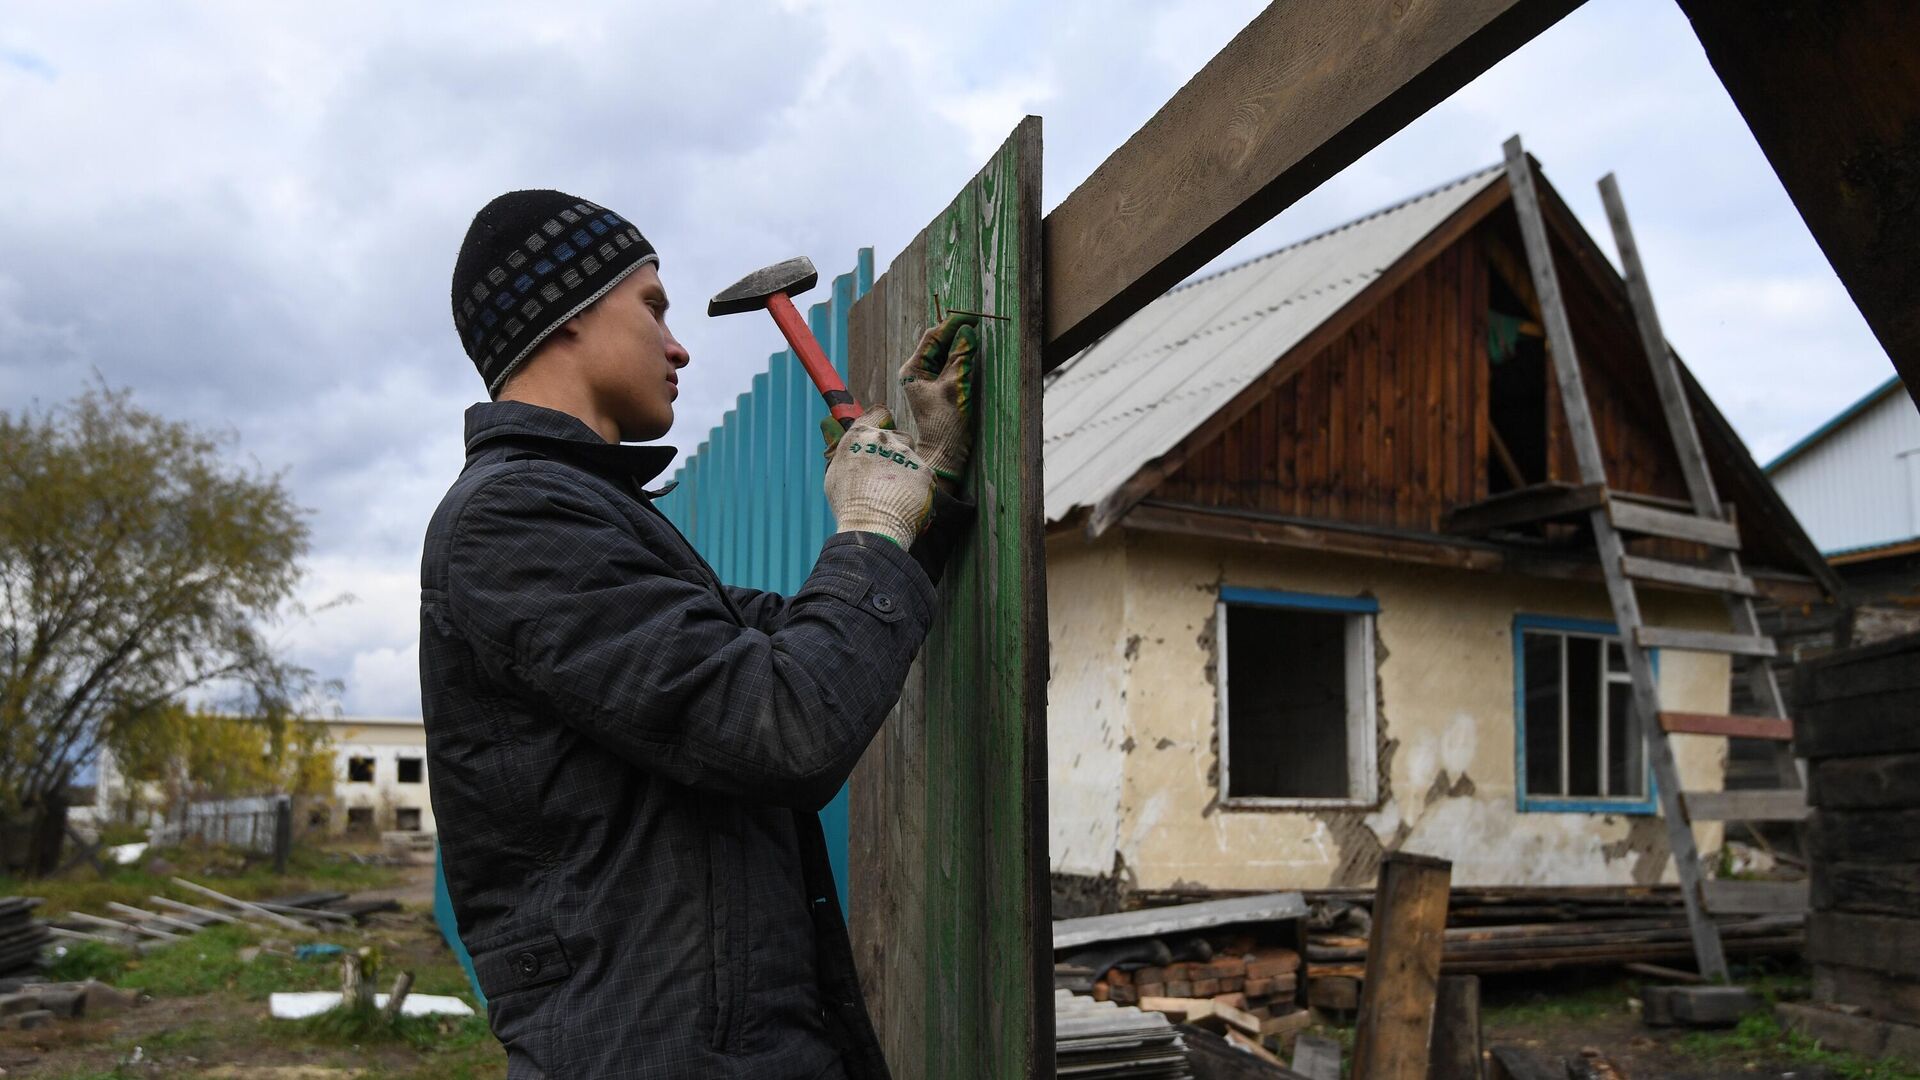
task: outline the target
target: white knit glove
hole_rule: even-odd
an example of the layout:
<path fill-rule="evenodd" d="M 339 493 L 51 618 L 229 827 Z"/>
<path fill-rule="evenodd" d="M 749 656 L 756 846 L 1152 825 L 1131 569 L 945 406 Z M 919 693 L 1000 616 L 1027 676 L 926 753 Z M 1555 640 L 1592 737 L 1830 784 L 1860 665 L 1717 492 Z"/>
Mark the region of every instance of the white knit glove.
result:
<path fill-rule="evenodd" d="M 931 511 L 934 477 L 916 451 L 913 439 L 893 427 L 892 416 L 884 406 L 876 406 L 857 419 L 831 452 L 825 479 L 825 493 L 841 531 L 866 531 L 885 535 L 903 548 L 909 547 L 925 526 Z"/>
<path fill-rule="evenodd" d="M 930 328 L 897 373 L 918 435 L 918 444 L 927 464 L 940 478 L 958 485 L 970 455 L 973 376 L 977 361 L 978 317 L 969 315 L 949 315 L 938 327 Z"/>

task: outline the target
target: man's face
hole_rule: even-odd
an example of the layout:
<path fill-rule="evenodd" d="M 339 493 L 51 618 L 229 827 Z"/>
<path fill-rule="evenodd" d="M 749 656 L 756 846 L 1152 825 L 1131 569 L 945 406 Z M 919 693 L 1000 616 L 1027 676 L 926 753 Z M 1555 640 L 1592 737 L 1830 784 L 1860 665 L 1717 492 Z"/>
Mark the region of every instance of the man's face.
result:
<path fill-rule="evenodd" d="M 691 361 L 688 351 L 674 338 L 665 321 L 669 303 L 655 264 L 640 267 L 573 321 L 585 381 L 600 412 L 618 423 L 622 442 L 658 439 L 667 433 L 674 421 L 673 402 L 678 395 L 677 372 Z"/>

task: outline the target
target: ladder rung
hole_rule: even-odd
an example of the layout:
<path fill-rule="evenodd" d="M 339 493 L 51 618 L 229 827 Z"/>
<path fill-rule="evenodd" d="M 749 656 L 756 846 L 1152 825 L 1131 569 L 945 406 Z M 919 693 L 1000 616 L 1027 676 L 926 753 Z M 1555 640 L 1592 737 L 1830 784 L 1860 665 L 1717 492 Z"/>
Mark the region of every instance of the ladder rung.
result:
<path fill-rule="evenodd" d="M 1668 733 L 1719 736 L 1791 741 L 1793 734 L 1791 722 L 1785 718 L 1663 711 L 1658 715 L 1661 728 Z"/>
<path fill-rule="evenodd" d="M 1621 570 L 1628 577 L 1680 587 L 1752 597 L 1760 595 L 1751 578 L 1744 575 L 1675 563 L 1663 560 L 1624 554 L 1621 559 Z"/>
<path fill-rule="evenodd" d="M 1611 499 L 1608 505 L 1608 517 L 1613 526 L 1622 531 L 1702 543 L 1731 550 L 1739 550 L 1740 544 L 1738 528 L 1733 523 L 1706 518 L 1690 513 L 1679 513 Z"/>
<path fill-rule="evenodd" d="M 1686 815 L 1692 821 L 1768 821 L 1795 822 L 1804 820 L 1809 812 L 1804 790 L 1747 790 L 1683 793 Z"/>
<path fill-rule="evenodd" d="M 1769 658 L 1776 655 L 1776 647 L 1771 637 L 1659 627 L 1643 627 L 1635 628 L 1634 636 L 1636 644 L 1643 648 L 1669 648 L 1681 650 L 1724 653 Z"/>
<path fill-rule="evenodd" d="M 1715 880 L 1701 883 L 1702 896 L 1706 909 L 1713 914 L 1780 914 L 1803 913 L 1809 909 L 1809 888 L 1807 882 Z"/>

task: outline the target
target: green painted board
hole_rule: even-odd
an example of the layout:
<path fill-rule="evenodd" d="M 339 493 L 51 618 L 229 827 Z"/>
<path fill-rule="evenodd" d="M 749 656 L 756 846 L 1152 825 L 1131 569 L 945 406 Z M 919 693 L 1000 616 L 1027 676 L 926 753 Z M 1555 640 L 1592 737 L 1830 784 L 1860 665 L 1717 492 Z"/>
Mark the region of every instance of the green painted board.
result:
<path fill-rule="evenodd" d="M 866 995 L 895 1077 L 1043 1077 L 1053 1075 L 1052 987 L 1046 819 L 1045 680 L 1047 657 L 1041 469 L 1040 120 L 1029 116 L 952 203 L 901 254 L 852 311 L 850 388 L 864 404 L 887 403 L 907 426 L 894 372 L 935 318 L 935 303 L 1006 316 L 984 321 L 975 449 L 967 483 L 979 510 L 974 532 L 944 572 L 939 615 L 897 706 L 854 774 L 851 789 L 851 929 Z"/>

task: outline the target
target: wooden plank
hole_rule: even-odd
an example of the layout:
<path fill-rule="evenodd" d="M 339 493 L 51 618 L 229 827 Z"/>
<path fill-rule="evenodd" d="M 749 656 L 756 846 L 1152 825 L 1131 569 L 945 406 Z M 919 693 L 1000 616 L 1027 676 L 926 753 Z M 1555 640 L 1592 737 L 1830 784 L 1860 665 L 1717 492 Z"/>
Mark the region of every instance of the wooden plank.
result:
<path fill-rule="evenodd" d="M 1566 1080 L 1567 1074 L 1563 1060 L 1550 1057 L 1542 1051 L 1515 1045 L 1496 1045 L 1489 1051 L 1487 1074 L 1488 1080 Z"/>
<path fill-rule="evenodd" d="M 1865 863 L 1920 863 L 1920 809 L 1856 811 L 1823 809 L 1812 814 L 1808 839 L 1811 857 Z"/>
<path fill-rule="evenodd" d="M 1920 633 L 1857 649 L 1852 649 L 1807 661 L 1796 673 L 1795 699 L 1821 703 L 1878 694 L 1920 690 Z"/>
<path fill-rule="evenodd" d="M 887 1058 L 898 1076 L 1048 1075 L 1053 1071 L 1053 1001 L 1046 829 L 1044 535 L 1041 504 L 1040 299 L 1041 121 L 1027 117 L 963 191 L 903 252 L 852 312 L 850 384 L 862 401 L 887 403 L 908 424 L 893 370 L 933 320 L 932 291 L 946 304 L 1005 316 L 983 321 L 975 443 L 967 484 L 979 513 L 972 533 L 951 558 L 939 587 L 939 614 L 898 705 L 854 773 L 850 798 L 852 936 L 867 995 Z"/>
<path fill-rule="evenodd" d="M 1782 718 L 1667 711 L 1658 714 L 1661 729 L 1671 734 L 1685 734 L 1785 741 L 1792 739 L 1794 732 L 1791 721 Z"/>
<path fill-rule="evenodd" d="M 1817 1002 L 1848 1005 L 1863 1008 L 1869 1015 L 1908 1024 L 1920 1024 L 1920 980 L 1901 979 L 1874 970 L 1831 964 L 1814 964 L 1812 998 Z"/>
<path fill-rule="evenodd" d="M 1863 0 L 1839 5 L 1822 0 L 1777 0 L 1760 6 L 1737 0 L 1680 0 L 1711 63 L 1813 235 L 1913 394 L 1920 395 L 1920 220 L 1911 212 L 1920 112 L 1920 10 L 1907 0 Z"/>
<path fill-rule="evenodd" d="M 1849 862 L 1822 857 L 1810 863 L 1811 904 L 1817 910 L 1835 910 L 1874 914 L 1909 915 L 1920 910 L 1920 862 L 1886 863 Z"/>
<path fill-rule="evenodd" d="M 1772 821 L 1791 822 L 1804 820 L 1810 813 L 1805 792 L 1801 790 L 1737 790 L 1733 791 L 1682 793 L 1689 819 L 1696 821 Z"/>
<path fill-rule="evenodd" d="M 1795 705 L 1795 752 L 1811 759 L 1861 756 L 1920 751 L 1920 724 L 1914 720 L 1920 716 L 1920 691 L 1899 691 L 1828 702 L 1808 702 Z"/>
<path fill-rule="evenodd" d="M 1468 535 L 1482 534 L 1497 529 L 1576 517 L 1605 504 L 1607 496 L 1604 484 L 1572 485 L 1560 483 L 1544 483 L 1512 491 L 1504 492 L 1481 502 L 1457 507 L 1448 513 L 1444 525 L 1445 532 Z"/>
<path fill-rule="evenodd" d="M 1321 1036 L 1306 1036 L 1302 1035 L 1295 1043 L 1291 1067 L 1294 1072 L 1311 1080 L 1340 1080 L 1342 1075 L 1340 1042 L 1332 1038 Z"/>
<path fill-rule="evenodd" d="M 1431 1047 L 1429 1055 L 1428 1080 L 1469 1080 L 1480 1075 L 1483 1058 L 1483 1039 L 1480 1006 L 1480 978 L 1473 975 L 1451 975 L 1440 978 L 1434 1014 Z"/>
<path fill-rule="evenodd" d="M 1717 914 L 1778 914 L 1806 912 L 1809 907 L 1808 884 L 1804 882 L 1713 880 L 1702 884 L 1703 899 L 1708 911 Z"/>
<path fill-rule="evenodd" d="M 1663 648 L 1771 658 L 1776 654 L 1776 647 L 1772 639 L 1766 637 L 1665 627 L 1637 626 L 1634 632 L 1635 643 L 1646 649 Z"/>
<path fill-rule="evenodd" d="M 1823 1048 L 1845 1050 L 1869 1060 L 1893 1057 L 1920 1062 L 1920 1026 L 1903 1024 L 1846 1013 L 1816 1005 L 1793 1003 L 1781 1003 L 1775 1007 L 1776 1016 L 1792 1031 L 1818 1041 Z"/>
<path fill-rule="evenodd" d="M 1365 976 L 1356 1026 L 1353 1075 L 1374 1080 L 1425 1080 L 1449 895 L 1451 863 L 1446 860 L 1396 851 L 1383 857 L 1375 900 Z"/>
<path fill-rule="evenodd" d="M 1269 5 L 1046 218 L 1046 362 L 1049 370 L 1080 350 L 1572 9 L 1578 0 L 1457 0 L 1453 3 L 1408 5 L 1391 0 L 1299 0 Z"/>
<path fill-rule="evenodd" d="M 1677 563 L 1666 560 L 1627 555 L 1621 559 L 1621 570 L 1628 576 L 1639 580 L 1689 589 L 1751 597 L 1759 595 L 1759 591 L 1753 580 L 1744 574 L 1733 573 Z"/>
<path fill-rule="evenodd" d="M 1809 770 L 1809 801 L 1814 805 L 1832 809 L 1890 809 L 1920 807 L 1920 752 L 1826 759 L 1814 763 Z"/>
<path fill-rule="evenodd" d="M 1051 925 L 1052 949 L 1059 950 L 1092 943 L 1151 937 L 1212 927 L 1304 918 L 1309 909 L 1299 892 L 1263 894 L 1166 907 L 1056 921 Z"/>
<path fill-rule="evenodd" d="M 1675 512 L 1615 499 L 1608 503 L 1608 516 L 1613 525 L 1624 532 L 1663 537 L 1705 544 L 1735 551 L 1741 546 L 1738 528 L 1731 523 L 1703 518 L 1690 513 Z"/>
<path fill-rule="evenodd" d="M 1920 919 L 1826 911 L 1818 911 L 1809 916 L 1807 956 L 1815 962 L 1851 966 L 1909 978 L 1920 978 Z"/>

